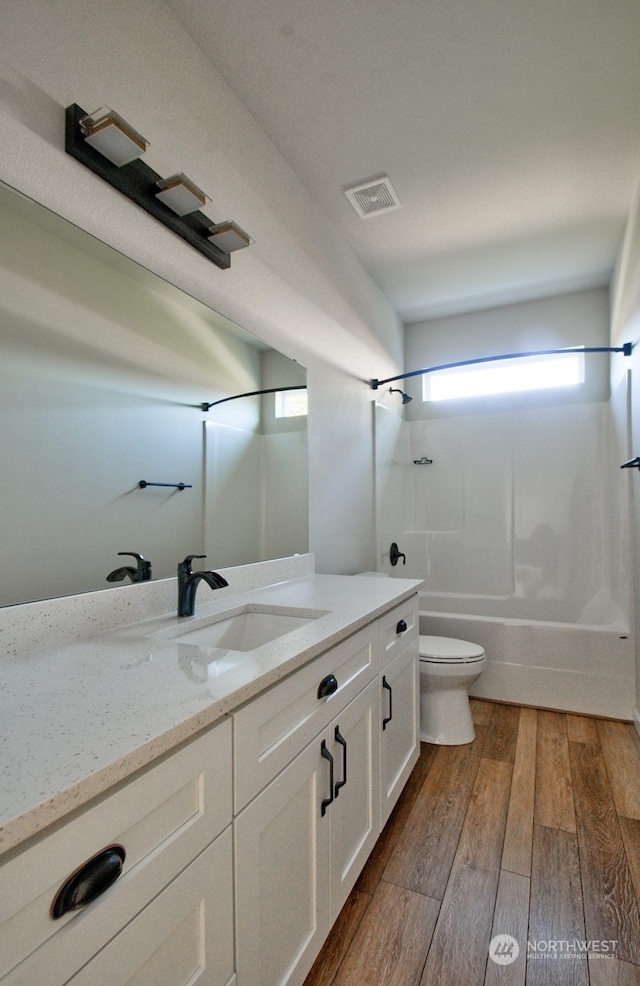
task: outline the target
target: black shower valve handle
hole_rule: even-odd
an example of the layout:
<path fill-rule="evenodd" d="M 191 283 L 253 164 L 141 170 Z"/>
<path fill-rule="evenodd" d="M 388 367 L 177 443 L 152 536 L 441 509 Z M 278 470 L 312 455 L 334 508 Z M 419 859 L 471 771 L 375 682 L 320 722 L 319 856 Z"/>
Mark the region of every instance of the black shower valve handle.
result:
<path fill-rule="evenodd" d="M 396 542 L 393 542 L 390 547 L 390 562 L 392 566 L 396 566 L 401 557 L 404 566 L 406 563 L 406 558 L 405 554 L 400 551 Z"/>

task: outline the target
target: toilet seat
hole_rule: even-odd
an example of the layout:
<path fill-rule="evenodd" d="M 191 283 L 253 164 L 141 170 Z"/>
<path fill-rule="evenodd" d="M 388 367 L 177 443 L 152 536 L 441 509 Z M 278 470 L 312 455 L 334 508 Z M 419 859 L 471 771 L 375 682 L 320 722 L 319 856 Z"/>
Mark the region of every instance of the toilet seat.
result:
<path fill-rule="evenodd" d="M 426 635 L 419 635 L 419 646 L 420 660 L 426 663 L 451 664 L 466 664 L 481 661 L 485 656 L 483 648 L 471 642 L 455 638 Z"/>

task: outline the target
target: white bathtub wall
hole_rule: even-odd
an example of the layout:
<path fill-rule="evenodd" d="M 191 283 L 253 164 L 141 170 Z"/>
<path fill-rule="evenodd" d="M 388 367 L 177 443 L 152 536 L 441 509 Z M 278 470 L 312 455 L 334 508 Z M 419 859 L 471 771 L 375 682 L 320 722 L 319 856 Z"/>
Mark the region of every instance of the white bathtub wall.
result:
<path fill-rule="evenodd" d="M 300 554 L 306 552 L 308 519 L 307 504 L 307 430 L 263 434 L 222 423 L 207 421 L 204 426 L 205 491 L 204 495 L 205 553 L 219 567 L 278 557 Z M 304 467 L 294 470 L 290 469 L 291 462 L 299 463 Z"/>
<path fill-rule="evenodd" d="M 431 466 L 412 466 L 413 526 L 403 537 L 411 575 L 424 577 L 429 610 L 572 623 L 608 625 L 627 630 L 629 623 L 629 582 L 625 519 L 626 479 L 619 469 L 619 453 L 612 431 L 609 405 L 600 403 L 435 420 L 410 422 L 410 460 L 426 455 L 434 460 Z"/>
<path fill-rule="evenodd" d="M 261 508 L 262 496 L 261 474 L 262 458 L 262 436 L 254 431 L 207 420 L 204 425 L 204 482 L 205 554 L 219 566 L 230 565 L 233 558 L 237 558 L 241 565 L 260 558 L 263 512 Z"/>
<path fill-rule="evenodd" d="M 305 430 L 262 435 L 263 451 L 263 513 L 262 552 L 259 557 L 263 559 L 305 552 L 308 538 L 307 477 L 307 433 Z M 291 470 L 291 462 L 301 464 L 302 468 Z"/>

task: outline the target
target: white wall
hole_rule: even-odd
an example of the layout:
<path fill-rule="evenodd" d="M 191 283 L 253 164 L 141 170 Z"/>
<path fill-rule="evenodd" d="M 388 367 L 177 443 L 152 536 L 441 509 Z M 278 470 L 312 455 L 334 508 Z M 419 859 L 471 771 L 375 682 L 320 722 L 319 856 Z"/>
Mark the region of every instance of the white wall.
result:
<path fill-rule="evenodd" d="M 617 357 L 612 368 L 612 386 L 616 389 L 625 391 L 628 399 L 617 403 L 616 422 L 621 439 L 626 441 L 625 459 L 629 459 L 640 455 L 640 351 L 638 344 L 640 338 L 640 185 L 631 209 L 624 242 L 613 284 L 612 299 L 612 344 L 617 346 L 627 342 L 633 343 L 635 348 L 631 358 Z M 640 615 L 640 473 L 637 469 L 628 469 L 627 479 L 632 521 L 631 551 L 633 558 L 633 589 L 634 625 L 637 629 Z M 640 636 L 636 631 L 635 637 L 636 657 L 636 726 L 640 729 L 640 664 Z"/>
<path fill-rule="evenodd" d="M 308 367 L 310 407 L 310 549 L 315 551 L 319 571 L 348 572 L 374 567 L 370 379 L 398 373 L 402 358 L 402 331 L 394 312 L 350 251 L 337 241 L 333 230 L 279 154 L 209 62 L 159 0 L 118 0 L 106 5 L 79 0 L 22 0 L 3 5 L 0 39 L 0 178 L 142 263 Z M 213 198 L 207 213 L 215 221 L 232 217 L 255 238 L 255 245 L 233 258 L 232 270 L 223 273 L 70 157 L 63 150 L 64 107 L 74 101 L 90 111 L 106 103 L 116 109 L 149 139 L 148 164 L 163 176 L 183 169 Z"/>

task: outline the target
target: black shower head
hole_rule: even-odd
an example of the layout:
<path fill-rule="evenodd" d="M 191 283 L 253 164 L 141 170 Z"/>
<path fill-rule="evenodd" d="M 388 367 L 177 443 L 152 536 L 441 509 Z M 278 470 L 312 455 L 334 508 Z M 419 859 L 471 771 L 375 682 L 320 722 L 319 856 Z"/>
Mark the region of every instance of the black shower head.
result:
<path fill-rule="evenodd" d="M 402 395 L 402 404 L 406 404 L 412 401 L 413 398 L 406 393 L 396 388 L 390 388 L 390 393 L 396 392 Z"/>

